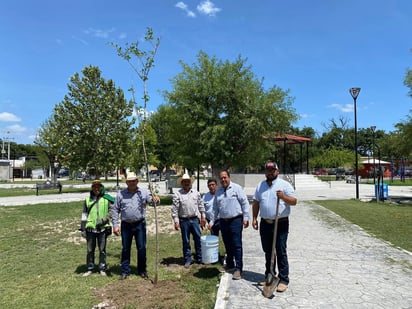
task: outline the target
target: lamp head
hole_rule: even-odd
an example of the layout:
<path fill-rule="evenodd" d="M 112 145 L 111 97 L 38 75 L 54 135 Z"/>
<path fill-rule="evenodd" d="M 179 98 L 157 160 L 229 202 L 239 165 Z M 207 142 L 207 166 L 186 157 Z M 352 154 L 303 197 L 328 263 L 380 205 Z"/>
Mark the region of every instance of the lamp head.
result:
<path fill-rule="evenodd" d="M 358 96 L 361 89 L 362 88 L 354 87 L 352 88 L 350 88 L 349 91 L 351 95 L 353 98 L 354 100 L 355 98 L 355 101 Z"/>

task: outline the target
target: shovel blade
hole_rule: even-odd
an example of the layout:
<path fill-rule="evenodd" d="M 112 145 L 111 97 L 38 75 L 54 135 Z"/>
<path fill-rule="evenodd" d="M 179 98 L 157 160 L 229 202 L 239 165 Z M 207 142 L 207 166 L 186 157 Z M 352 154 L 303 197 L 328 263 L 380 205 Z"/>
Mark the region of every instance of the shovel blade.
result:
<path fill-rule="evenodd" d="M 275 290 L 279 282 L 279 278 L 269 274 L 264 285 L 262 293 L 264 297 L 269 298 L 273 297 Z"/>

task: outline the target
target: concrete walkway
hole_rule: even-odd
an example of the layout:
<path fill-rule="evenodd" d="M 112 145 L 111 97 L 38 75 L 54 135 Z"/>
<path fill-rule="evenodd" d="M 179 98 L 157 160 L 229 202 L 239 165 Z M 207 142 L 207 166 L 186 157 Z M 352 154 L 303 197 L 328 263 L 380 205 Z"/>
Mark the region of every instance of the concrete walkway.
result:
<path fill-rule="evenodd" d="M 230 308 L 349 308 L 412 308 L 412 256 L 410 252 L 394 248 L 389 244 L 373 237 L 357 226 L 350 223 L 308 199 L 316 199 L 354 199 L 355 187 L 345 183 L 340 185 L 335 183 L 333 188 L 319 192 L 299 192 L 299 204 L 292 208 L 288 246 L 288 252 L 290 267 L 290 282 L 288 290 L 283 293 L 275 293 L 275 298 L 269 299 L 262 296 L 262 287 L 258 286 L 257 282 L 264 279 L 264 254 L 261 248 L 259 233 L 250 226 L 243 232 L 244 266 L 243 279 L 234 281 L 231 274 L 223 274 L 219 288 L 215 309 Z M 373 186 L 360 185 L 361 199 L 370 199 L 374 197 Z M 405 187 L 394 190 L 393 194 L 412 197 L 412 187 Z"/>

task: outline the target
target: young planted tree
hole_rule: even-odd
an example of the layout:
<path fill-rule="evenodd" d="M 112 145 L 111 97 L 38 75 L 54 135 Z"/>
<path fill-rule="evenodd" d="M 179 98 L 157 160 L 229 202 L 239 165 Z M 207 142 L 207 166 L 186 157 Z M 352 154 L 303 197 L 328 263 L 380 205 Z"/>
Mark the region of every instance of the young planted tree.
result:
<path fill-rule="evenodd" d="M 123 47 L 113 43 L 110 44 L 116 49 L 118 56 L 127 61 L 143 83 L 143 106 L 136 106 L 136 111 L 142 111 L 142 120 L 140 123 L 140 139 L 143 151 L 145 165 L 146 167 L 147 175 L 149 175 L 149 164 L 148 153 L 146 145 L 147 123 L 147 105 L 150 98 L 147 89 L 147 84 L 150 71 L 154 66 L 154 60 L 160 43 L 160 39 L 154 37 L 153 31 L 151 28 L 147 28 L 144 40 L 144 42 L 150 45 L 148 50 L 141 49 L 138 42 L 127 44 Z M 155 273 L 154 284 L 157 284 L 158 278 L 159 250 L 158 243 L 159 245 L 158 216 L 156 203 L 154 203 L 155 221 L 156 230 L 155 233 L 156 237 L 155 246 L 156 250 L 155 265 Z M 149 189 L 152 195 L 155 196 L 156 194 L 152 183 L 150 177 L 148 177 Z M 132 86 L 133 95 L 134 97 L 134 89 Z"/>

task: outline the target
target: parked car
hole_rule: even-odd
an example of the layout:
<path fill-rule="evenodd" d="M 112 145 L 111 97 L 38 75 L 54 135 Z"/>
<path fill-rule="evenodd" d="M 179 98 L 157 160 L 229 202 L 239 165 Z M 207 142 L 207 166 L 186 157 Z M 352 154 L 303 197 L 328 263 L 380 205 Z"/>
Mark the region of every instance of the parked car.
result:
<path fill-rule="evenodd" d="M 168 169 L 170 170 L 166 170 L 165 174 L 164 172 L 162 176 L 163 176 L 163 179 L 168 179 L 171 177 L 169 176 L 174 176 L 176 175 L 176 171 L 172 169 Z"/>
<path fill-rule="evenodd" d="M 328 175 L 328 171 L 325 169 L 316 169 L 313 174 L 316 175 Z"/>
<path fill-rule="evenodd" d="M 156 182 L 161 180 L 160 176 L 161 174 L 159 170 L 151 170 L 149 173 L 150 180 L 153 182 Z"/>
<path fill-rule="evenodd" d="M 336 171 L 336 180 L 344 180 L 345 178 L 345 169 L 341 168 L 337 168 Z"/>
<path fill-rule="evenodd" d="M 345 175 L 353 175 L 354 171 L 353 169 L 349 169 L 345 170 Z"/>

